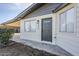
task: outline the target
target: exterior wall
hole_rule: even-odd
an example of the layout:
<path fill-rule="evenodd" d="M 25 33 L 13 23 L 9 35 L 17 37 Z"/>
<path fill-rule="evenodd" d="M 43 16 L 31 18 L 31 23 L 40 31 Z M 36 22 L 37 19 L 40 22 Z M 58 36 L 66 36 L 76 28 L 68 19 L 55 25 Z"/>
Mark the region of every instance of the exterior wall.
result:
<path fill-rule="evenodd" d="M 39 42 L 43 43 L 54 44 L 55 44 L 55 38 L 54 40 L 55 34 L 55 27 L 54 29 L 55 25 L 54 23 L 55 23 L 53 16 L 54 17 L 56 17 L 52 14 L 47 14 L 49 15 L 46 15 L 35 17 L 22 20 L 21 21 L 21 39 L 25 39 Z M 53 30 L 51 31 L 53 32 L 52 35 L 52 41 L 54 42 L 50 43 L 52 42 L 41 41 L 41 20 L 44 18 L 49 18 L 52 17 L 52 22 L 53 20 L 52 24 L 53 22 L 52 27 Z M 36 29 L 36 32 L 25 32 L 24 29 L 24 22 L 30 20 L 35 20 L 33 19 L 38 20 L 39 20 L 39 28 Z"/>
<path fill-rule="evenodd" d="M 58 45 L 67 51 L 74 55 L 79 55 L 79 24 L 78 20 L 79 22 L 78 15 L 77 15 L 79 12 L 79 4 L 72 4 L 64 8 L 57 13 L 57 18 L 59 19 L 56 19 L 57 25 L 56 24 L 57 35 L 57 39 L 56 44 Z M 59 20 L 60 22 L 59 18 L 59 14 L 63 12 L 64 11 L 68 10 L 68 9 L 72 8 L 73 6 L 75 9 L 75 16 L 76 16 L 78 17 L 75 17 L 75 29 L 74 27 L 75 32 L 74 33 L 60 32 L 59 31 Z"/>
<path fill-rule="evenodd" d="M 43 18 L 47 18 L 52 17 L 52 22 L 53 20 L 52 24 L 53 22 L 52 27 L 53 30 L 52 31 L 53 33 L 52 32 L 53 36 L 52 34 L 52 40 L 53 42 L 52 43 L 48 42 L 44 41 L 46 42 L 42 41 L 42 42 L 51 44 L 55 44 L 55 39 L 54 38 L 56 34 L 55 33 L 55 16 L 56 15 L 52 14 L 52 10 L 53 10 L 60 4 L 58 3 L 54 4 L 50 3 L 51 4 L 46 4 L 33 12 L 25 17 L 24 20 L 21 20 L 21 39 L 27 39 L 35 41 L 41 42 L 41 19 Z M 39 29 L 37 28 L 36 32 L 25 32 L 24 29 L 24 21 L 31 20 L 35 20 L 33 19 L 38 20 L 39 20 Z"/>
<path fill-rule="evenodd" d="M 38 9 L 32 13 L 25 17 L 25 19 L 21 20 L 21 25 L 20 23 L 21 29 L 20 28 L 21 32 L 21 39 L 23 39 L 35 41 L 43 43 L 55 44 L 61 47 L 67 51 L 74 55 L 79 55 L 79 44 L 78 46 L 79 40 L 79 18 L 78 20 L 79 16 L 79 4 L 72 4 L 68 6 L 67 6 L 56 13 L 52 14 L 52 6 L 54 5 L 50 4 L 46 4 L 48 5 L 45 5 Z M 74 33 L 70 33 L 62 32 L 64 33 L 59 32 L 59 14 L 71 8 L 74 7 L 75 9 L 75 16 L 76 14 L 75 21 L 76 19 L 75 24 L 75 29 L 74 27 L 75 32 Z M 48 17 L 52 17 L 53 22 L 52 23 L 52 38 L 53 42 L 52 43 L 48 42 L 41 41 L 41 19 L 44 18 L 50 18 Z M 36 32 L 25 32 L 24 29 L 24 22 L 28 20 L 35 20 L 33 19 L 38 20 L 39 20 L 39 28 L 37 28 Z M 56 36 L 56 40 L 55 38 Z"/>

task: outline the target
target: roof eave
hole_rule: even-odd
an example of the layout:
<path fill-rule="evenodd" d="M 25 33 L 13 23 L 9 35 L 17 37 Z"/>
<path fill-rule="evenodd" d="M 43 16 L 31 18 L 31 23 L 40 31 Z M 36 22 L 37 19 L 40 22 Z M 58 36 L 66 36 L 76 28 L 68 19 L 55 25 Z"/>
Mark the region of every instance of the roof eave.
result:
<path fill-rule="evenodd" d="M 60 10 L 66 6 L 70 4 L 71 3 L 61 3 L 60 5 L 53 10 L 51 11 L 54 13 L 58 12 Z"/>
<path fill-rule="evenodd" d="M 35 10 L 45 4 L 46 3 L 33 3 L 33 4 L 23 11 L 13 19 L 10 20 L 6 22 L 2 23 L 2 25 L 3 25 L 14 22 L 21 20 L 23 18 Z"/>

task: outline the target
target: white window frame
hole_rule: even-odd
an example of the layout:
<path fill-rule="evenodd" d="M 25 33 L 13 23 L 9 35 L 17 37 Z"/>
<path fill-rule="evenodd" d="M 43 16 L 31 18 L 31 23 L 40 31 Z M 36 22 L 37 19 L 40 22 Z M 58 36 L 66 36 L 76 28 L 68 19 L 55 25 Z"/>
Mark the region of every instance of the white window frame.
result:
<path fill-rule="evenodd" d="M 65 31 L 61 31 L 61 19 L 60 19 L 61 17 L 60 16 L 61 14 L 63 14 L 63 13 L 67 13 L 67 11 L 68 11 L 74 8 L 74 15 L 77 16 L 75 15 L 75 8 L 73 7 L 59 14 L 59 19 L 60 21 L 59 21 L 59 32 L 67 32 L 67 17 L 66 16 L 67 16 L 67 14 L 65 15 L 65 18 L 66 18 L 65 22 L 66 21 Z M 68 33 L 74 33 L 75 31 L 74 31 L 74 28 L 76 27 L 74 26 L 75 25 L 75 20 L 74 20 L 74 25 L 73 26 L 75 27 L 73 28 L 73 32 L 68 32 Z M 76 19 L 76 18 L 75 18 Z"/>
<path fill-rule="evenodd" d="M 30 20 L 28 21 L 24 21 L 24 31 L 26 32 L 36 32 L 37 26 L 37 21 L 35 20 Z M 35 21 L 36 21 L 36 29 L 33 31 L 31 25 L 33 24 L 30 22 Z M 26 25 L 26 22 L 29 22 L 30 23 L 29 28 L 30 26 L 29 31 L 27 31 L 25 25 L 26 27 L 25 23 Z"/>

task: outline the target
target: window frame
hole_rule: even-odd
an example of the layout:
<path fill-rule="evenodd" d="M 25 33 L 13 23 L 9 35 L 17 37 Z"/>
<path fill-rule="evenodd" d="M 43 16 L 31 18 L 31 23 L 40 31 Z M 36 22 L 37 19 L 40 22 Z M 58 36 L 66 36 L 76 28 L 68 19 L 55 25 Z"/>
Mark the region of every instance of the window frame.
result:
<path fill-rule="evenodd" d="M 75 24 L 76 20 L 75 21 L 74 19 L 74 23 L 73 27 L 74 25 L 73 32 L 67 32 L 67 11 L 72 10 L 70 9 L 74 9 L 74 11 L 75 19 L 77 18 L 76 17 L 75 12 L 76 12 L 74 7 L 70 8 L 64 11 L 59 14 L 59 32 L 65 33 L 63 32 L 70 33 L 74 33 L 75 32 L 74 27 L 75 29 Z M 66 25 L 65 28 L 66 31 L 61 31 L 61 16 L 60 15 L 64 13 L 66 13 L 65 18 L 66 19 L 65 22 Z"/>
<path fill-rule="evenodd" d="M 32 31 L 31 24 L 32 21 L 36 21 L 37 23 L 37 20 L 27 20 L 29 21 L 24 21 L 24 32 L 36 32 L 37 28 L 37 24 L 36 22 L 36 27 L 35 31 Z M 30 29 L 31 30 L 27 31 L 25 25 L 26 27 L 25 23 L 28 22 L 30 23 L 29 27 L 30 25 Z"/>

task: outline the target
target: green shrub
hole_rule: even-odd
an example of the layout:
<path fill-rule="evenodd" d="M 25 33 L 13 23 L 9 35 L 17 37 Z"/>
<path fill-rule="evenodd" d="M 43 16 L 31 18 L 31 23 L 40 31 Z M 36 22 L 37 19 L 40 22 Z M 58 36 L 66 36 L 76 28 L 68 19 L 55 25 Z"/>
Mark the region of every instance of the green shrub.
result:
<path fill-rule="evenodd" d="M 13 36 L 14 32 L 14 30 L 10 29 L 0 29 L 0 43 L 5 44 L 7 44 L 8 43 L 10 38 Z"/>

